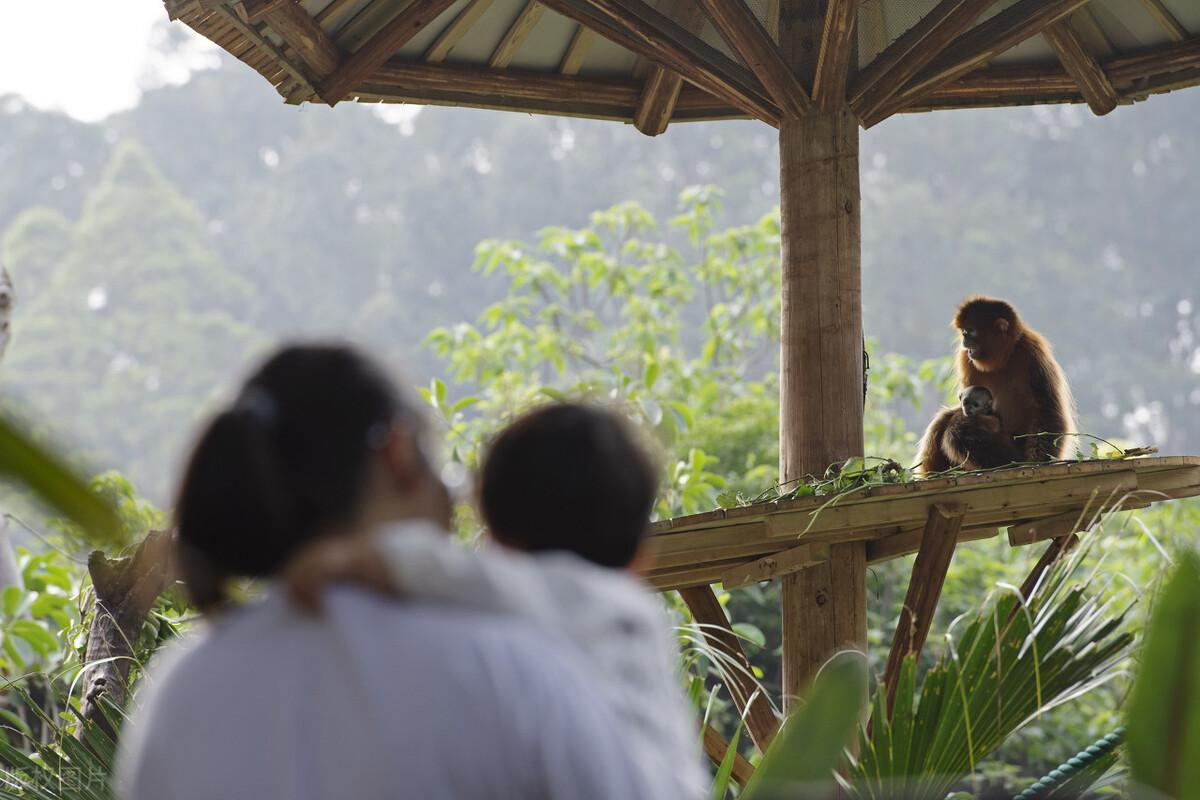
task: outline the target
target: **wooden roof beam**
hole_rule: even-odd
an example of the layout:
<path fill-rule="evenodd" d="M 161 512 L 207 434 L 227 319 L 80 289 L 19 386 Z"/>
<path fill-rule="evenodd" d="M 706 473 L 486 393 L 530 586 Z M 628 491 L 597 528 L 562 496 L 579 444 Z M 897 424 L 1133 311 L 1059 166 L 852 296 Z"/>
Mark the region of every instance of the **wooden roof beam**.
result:
<path fill-rule="evenodd" d="M 682 86 L 683 80 L 679 74 L 658 64 L 653 64 L 646 79 L 633 122 L 636 129 L 645 135 L 656 136 L 665 132 L 673 115 Z M 684 29 L 692 33 L 698 33 L 704 21 L 704 14 L 695 2 L 686 3 L 681 0 L 674 0 L 673 4 L 664 6 L 664 10 L 679 22 Z"/>
<path fill-rule="evenodd" d="M 1042 32 L 1048 27 L 1085 5 L 1090 0 L 1018 0 L 1020 1 L 965 33 L 897 95 L 872 114 L 862 120 L 868 128 L 908 105 L 921 100 L 938 88 L 983 65 L 1025 40 Z"/>
<path fill-rule="evenodd" d="M 602 36 L 631 51 L 677 72 L 689 82 L 758 119 L 777 124 L 779 112 L 753 74 L 712 46 L 684 30 L 674 21 L 641 0 L 544 0 L 545 5 L 565 17 L 593 29 Z"/>
<path fill-rule="evenodd" d="M 798 116 L 808 113 L 812 108 L 812 103 L 806 91 L 785 59 L 768 31 L 742 0 L 699 0 L 705 11 L 725 40 L 739 55 L 765 88 L 785 115 Z M 843 4 L 853 5 L 854 0 L 833 0 L 831 7 Z"/>
<path fill-rule="evenodd" d="M 1169 39 L 1176 43 L 1184 41 L 1188 35 L 1186 31 L 1169 9 L 1163 4 L 1162 0 L 1141 0 L 1142 4 L 1148 12 L 1163 29 Z"/>
<path fill-rule="evenodd" d="M 322 99 L 331 106 L 343 99 L 357 86 L 381 67 L 405 44 L 424 29 L 437 17 L 454 4 L 455 0 L 414 0 L 349 57 L 321 84 L 319 93 Z"/>
<path fill-rule="evenodd" d="M 583 25 L 577 25 L 576 30 L 563 56 L 558 70 L 561 74 L 570 76 L 579 74 L 584 60 L 596 36 L 595 31 Z"/>
<path fill-rule="evenodd" d="M 541 18 L 546 9 L 538 0 L 530 0 L 525 6 L 509 28 L 489 59 L 489 67 L 496 69 L 502 69 L 508 66 Z"/>
<path fill-rule="evenodd" d="M 850 90 L 850 101 L 855 111 L 864 119 L 869 117 L 903 88 L 905 84 L 943 52 L 946 47 L 973 26 L 979 17 L 996 0 L 943 0 L 937 6 L 893 42 L 858 75 Z"/>
<path fill-rule="evenodd" d="M 1076 82 L 1082 95 L 1094 114 L 1102 116 L 1112 111 L 1119 104 L 1116 90 L 1096 60 L 1086 49 L 1066 18 L 1046 28 L 1043 34 L 1056 53 L 1062 65 Z"/>
<path fill-rule="evenodd" d="M 312 70 L 318 78 L 324 78 L 336 70 L 341 61 L 341 52 L 333 41 L 296 0 L 243 0 L 243 7 L 251 24 L 261 21 L 266 23 Z"/>
<path fill-rule="evenodd" d="M 813 99 L 823 111 L 834 111 L 845 103 L 849 67 L 854 44 L 854 37 L 859 0 L 829 0 L 827 9 L 813 85 Z"/>
<path fill-rule="evenodd" d="M 435 41 L 424 54 L 424 61 L 431 63 L 441 63 L 492 4 L 493 0 L 471 0 L 467 7 L 462 10 L 449 26 L 439 34 Z"/>

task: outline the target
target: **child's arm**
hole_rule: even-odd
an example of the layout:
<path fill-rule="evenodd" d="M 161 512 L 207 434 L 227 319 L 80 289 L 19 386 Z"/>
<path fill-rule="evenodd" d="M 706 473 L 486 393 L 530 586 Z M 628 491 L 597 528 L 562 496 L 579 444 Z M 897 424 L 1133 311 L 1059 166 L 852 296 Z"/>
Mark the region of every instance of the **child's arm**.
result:
<path fill-rule="evenodd" d="M 319 610 L 324 590 L 334 583 L 358 584 L 387 595 L 417 598 L 517 616 L 556 630 L 562 624 L 560 607 L 537 562 L 529 556 L 494 549 L 478 552 L 460 546 L 447 534 L 429 523 L 409 523 L 393 526 L 376 534 L 322 540 L 309 546 L 295 558 L 285 571 L 285 583 L 294 603 L 307 610 Z"/>

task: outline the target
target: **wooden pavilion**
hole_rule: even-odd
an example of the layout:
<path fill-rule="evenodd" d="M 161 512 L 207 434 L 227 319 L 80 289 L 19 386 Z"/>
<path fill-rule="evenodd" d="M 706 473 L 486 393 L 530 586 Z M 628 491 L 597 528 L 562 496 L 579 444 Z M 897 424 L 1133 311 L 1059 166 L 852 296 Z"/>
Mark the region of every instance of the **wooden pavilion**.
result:
<path fill-rule="evenodd" d="M 1200 84 L 1200 4 L 1193 0 L 163 0 L 168 12 L 262 74 L 288 103 L 380 102 L 454 105 L 619 120 L 650 136 L 662 133 L 672 121 L 750 118 L 778 128 L 781 160 L 782 270 L 780 480 L 791 481 L 863 452 L 863 384 L 858 133 L 897 113 L 953 108 L 1079 102 L 1101 115 L 1154 94 Z M 885 680 L 906 653 L 920 651 L 956 543 L 995 535 L 1005 526 L 1014 546 L 1049 541 L 1031 581 L 1103 512 L 1200 494 L 1200 458 L 1150 458 L 1027 467 L 864 490 L 825 508 L 819 498 L 766 504 L 665 521 L 655 528 L 653 582 L 662 589 L 678 589 L 718 645 L 745 658 L 711 587 L 775 579 L 782 581 L 784 709 L 831 653 L 843 647 L 866 648 L 866 565 L 917 551 L 904 614 L 898 625 Z M 746 685 L 738 695 L 755 742 L 763 747 L 779 725 L 772 703 Z M 720 755 L 725 743 L 708 730 L 709 754 Z"/>

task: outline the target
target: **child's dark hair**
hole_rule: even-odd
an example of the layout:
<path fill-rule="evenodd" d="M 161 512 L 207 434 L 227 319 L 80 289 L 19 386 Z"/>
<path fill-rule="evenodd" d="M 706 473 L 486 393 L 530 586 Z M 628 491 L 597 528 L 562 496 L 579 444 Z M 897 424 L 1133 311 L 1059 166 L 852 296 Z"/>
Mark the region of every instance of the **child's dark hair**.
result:
<path fill-rule="evenodd" d="M 265 576 L 275 573 L 300 546 L 353 516 L 364 496 L 370 452 L 385 441 L 391 425 L 404 410 L 394 385 L 374 363 L 351 347 L 339 345 L 291 345 L 276 352 L 246 382 L 238 400 L 214 418 L 199 437 L 187 465 L 176 502 L 180 567 L 192 600 L 203 610 L 211 610 L 226 602 L 225 585 L 231 576 Z"/>
<path fill-rule="evenodd" d="M 630 565 L 646 533 L 657 490 L 657 467 L 623 417 L 588 405 L 562 403 L 542 407 L 516 420 L 492 442 L 483 464 L 480 479 L 480 505 L 484 520 L 500 542 L 531 551 L 568 550 L 602 566 L 619 568 Z"/>

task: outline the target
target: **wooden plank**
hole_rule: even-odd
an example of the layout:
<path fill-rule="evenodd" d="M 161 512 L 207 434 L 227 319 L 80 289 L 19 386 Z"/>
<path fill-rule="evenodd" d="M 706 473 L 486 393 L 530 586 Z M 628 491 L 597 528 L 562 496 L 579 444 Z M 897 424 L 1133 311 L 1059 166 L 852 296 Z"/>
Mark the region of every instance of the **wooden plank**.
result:
<path fill-rule="evenodd" d="M 456 0 L 415 0 L 341 63 L 343 64 L 320 85 L 320 97 L 331 106 L 346 98 L 358 84 L 369 78 L 389 60 L 396 52 L 453 4 Z"/>
<path fill-rule="evenodd" d="M 703 745 L 705 753 L 713 764 L 718 767 L 723 763 L 729 748 L 729 743 L 710 725 L 705 725 L 703 733 Z M 754 768 L 742 755 L 738 754 L 734 756 L 732 777 L 738 784 L 744 787 L 748 783 L 754 772 Z"/>
<path fill-rule="evenodd" d="M 683 79 L 679 74 L 655 63 L 651 68 L 646 80 L 634 119 L 634 127 L 644 135 L 655 136 L 665 132 L 672 116 L 682 87 Z M 690 33 L 699 33 L 705 18 L 697 3 L 675 0 L 672 4 L 663 7 Z"/>
<path fill-rule="evenodd" d="M 846 88 L 851 57 L 853 50 L 855 29 L 859 0 L 828 0 L 824 27 L 813 85 L 813 101 L 825 111 L 833 111 L 841 107 L 846 101 Z"/>
<path fill-rule="evenodd" d="M 350 11 L 356 0 L 334 0 L 314 15 L 314 20 L 324 27 L 327 23 L 330 30 L 335 31 L 350 18 Z"/>
<path fill-rule="evenodd" d="M 742 668 L 726 668 L 730 692 L 752 738 L 760 751 L 764 751 L 778 730 L 779 720 L 768 699 L 752 677 L 751 668 L 738 637 L 732 628 L 724 611 L 711 587 L 704 586 L 678 590 L 680 595 L 688 606 L 696 622 L 700 624 L 702 633 L 711 647 L 724 653 Z"/>
<path fill-rule="evenodd" d="M 895 95 L 907 82 L 932 61 L 953 41 L 972 27 L 979 17 L 996 0 L 943 0 L 938 5 L 894 41 L 858 75 L 850 90 L 850 100 L 859 116 L 865 116 L 873 112 Z"/>
<path fill-rule="evenodd" d="M 730 568 L 722 574 L 721 583 L 725 589 L 732 589 L 793 573 L 804 568 L 815 566 L 830 558 L 829 544 L 806 544 Z"/>
<path fill-rule="evenodd" d="M 917 556 L 913 566 L 905 601 L 898 621 L 884 674 L 884 682 L 887 688 L 887 712 L 890 719 L 894 707 L 896 688 L 903 660 L 910 655 L 919 655 L 927 638 L 954 551 L 965 511 L 964 507 L 951 504 L 937 504 L 930 509 Z"/>
<path fill-rule="evenodd" d="M 596 34 L 593 30 L 582 25 L 578 25 L 559 66 L 559 72 L 564 75 L 577 75 L 580 71 L 588 51 L 595 39 Z"/>
<path fill-rule="evenodd" d="M 341 53 L 333 41 L 296 0 L 262 0 L 253 4 L 244 0 L 244 4 L 251 22 L 261 19 L 310 67 L 316 76 L 323 78 L 335 71 L 341 60 Z"/>
<path fill-rule="evenodd" d="M 1142 4 L 1147 11 L 1163 29 L 1169 39 L 1174 42 L 1182 42 L 1188 37 L 1187 32 L 1171 12 L 1167 9 L 1162 0 L 1141 0 Z"/>
<path fill-rule="evenodd" d="M 938 88 L 983 65 L 1025 40 L 1042 32 L 1048 27 L 1086 4 L 1090 0 L 1018 0 L 1018 2 L 968 31 L 947 48 L 944 53 L 920 73 L 899 93 L 863 120 L 865 127 L 876 124 L 905 106 L 918 101 Z"/>
<path fill-rule="evenodd" d="M 491 6 L 494 0 L 472 0 L 439 35 L 425 53 L 422 59 L 429 63 L 442 63 L 453 49 Z"/>
<path fill-rule="evenodd" d="M 1046 28 L 1042 33 L 1055 52 L 1064 68 L 1075 80 L 1083 97 L 1095 115 L 1102 116 L 1114 110 L 1119 102 L 1117 92 L 1096 60 L 1086 49 L 1071 25 L 1069 19 L 1064 19 Z"/>
<path fill-rule="evenodd" d="M 1097 515 L 1084 510 L 1069 512 L 1037 521 L 1009 527 L 1008 538 L 1010 546 L 1023 546 L 1075 533 L 1083 532 L 1091 529 L 1097 520 Z"/>
<path fill-rule="evenodd" d="M 1128 84 L 1155 75 L 1172 72 L 1200 69 L 1200 36 L 1181 43 L 1149 48 L 1141 52 L 1122 56 L 1106 61 L 1103 66 L 1111 81 L 1116 85 Z"/>
<path fill-rule="evenodd" d="M 494 69 L 502 69 L 508 66 L 535 27 L 541 19 L 546 9 L 538 0 L 530 0 L 507 31 L 489 59 L 489 66 Z"/>
<path fill-rule="evenodd" d="M 808 113 L 812 108 L 812 103 L 806 91 L 776 45 L 768 31 L 744 2 L 725 0 L 699 0 L 705 11 L 725 40 L 749 67 L 785 115 L 796 116 Z M 834 4 L 850 4 L 852 0 L 834 0 Z M 830 70 L 837 65 L 830 64 Z"/>
<path fill-rule="evenodd" d="M 230 26 L 235 29 L 245 38 L 250 41 L 261 55 L 275 67 L 285 73 L 299 85 L 305 97 L 312 97 L 316 95 L 311 76 L 305 74 L 305 68 L 292 62 L 275 44 L 261 34 L 252 26 L 244 22 L 234 13 L 224 6 L 215 8 L 214 12 L 218 15 Z M 284 76 L 278 76 L 273 79 L 263 70 L 259 69 L 276 87 L 281 87 L 284 80 Z"/>
<path fill-rule="evenodd" d="M 561 15 L 594 29 L 602 36 L 643 57 L 674 70 L 690 82 L 755 117 L 774 124 L 778 121 L 779 112 L 753 74 L 698 37 L 687 33 L 676 23 L 641 0 L 544 0 L 546 5 Z"/>
<path fill-rule="evenodd" d="M 867 564 L 872 565 L 918 552 L 924 533 L 923 527 L 902 532 L 895 535 L 868 542 L 866 546 Z M 960 531 L 957 540 L 959 544 L 967 542 L 984 540 L 996 537 L 1000 532 L 999 528 L 989 527 L 968 529 L 964 526 Z"/>

